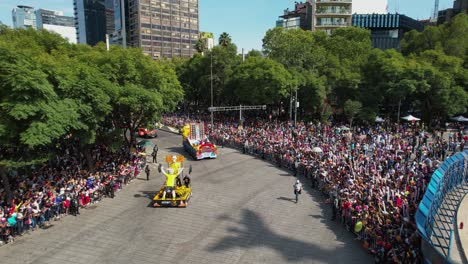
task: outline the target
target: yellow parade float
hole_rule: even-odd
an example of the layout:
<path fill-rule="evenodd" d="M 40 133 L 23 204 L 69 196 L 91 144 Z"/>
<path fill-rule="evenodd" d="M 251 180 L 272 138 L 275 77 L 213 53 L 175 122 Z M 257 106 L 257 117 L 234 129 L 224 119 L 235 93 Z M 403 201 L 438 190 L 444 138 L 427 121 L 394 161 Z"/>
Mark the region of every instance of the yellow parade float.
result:
<path fill-rule="evenodd" d="M 193 168 L 190 166 L 188 174 L 187 173 L 183 179 L 181 179 L 184 172 L 184 157 L 179 155 L 180 156 L 166 156 L 167 168 L 165 168 L 160 164 L 157 170 L 164 175 L 166 179 L 165 184 L 153 198 L 153 207 L 180 207 L 185 208 L 187 206 L 192 194 L 192 190 L 190 184 L 190 175 Z"/>

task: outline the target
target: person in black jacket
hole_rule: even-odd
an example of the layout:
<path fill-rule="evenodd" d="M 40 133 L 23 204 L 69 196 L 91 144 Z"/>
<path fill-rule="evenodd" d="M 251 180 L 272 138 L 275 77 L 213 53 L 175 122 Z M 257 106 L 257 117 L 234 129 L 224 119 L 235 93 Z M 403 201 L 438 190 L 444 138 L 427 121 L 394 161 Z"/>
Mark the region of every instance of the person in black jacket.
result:
<path fill-rule="evenodd" d="M 157 157 L 158 147 L 156 144 L 153 148 L 153 152 L 151 153 L 152 159 L 153 157 L 152 161 L 153 163 L 157 163 Z"/>
<path fill-rule="evenodd" d="M 149 165 L 146 165 L 145 171 L 146 175 L 147 181 L 149 181 L 150 171 Z"/>

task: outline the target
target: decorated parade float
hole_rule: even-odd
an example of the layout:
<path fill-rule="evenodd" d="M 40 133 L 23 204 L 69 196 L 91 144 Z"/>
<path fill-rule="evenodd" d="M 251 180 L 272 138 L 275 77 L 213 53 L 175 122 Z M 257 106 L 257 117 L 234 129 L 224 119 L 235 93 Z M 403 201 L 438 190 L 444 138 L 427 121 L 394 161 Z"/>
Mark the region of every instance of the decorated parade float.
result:
<path fill-rule="evenodd" d="M 208 138 L 205 134 L 205 131 L 203 123 L 191 123 L 185 125 L 181 130 L 183 138 L 183 144 L 184 148 L 193 158 L 197 160 L 209 158 L 217 158 L 217 146 L 210 142 Z"/>
<path fill-rule="evenodd" d="M 166 179 L 165 184 L 153 198 L 153 207 L 180 207 L 185 208 L 187 206 L 192 194 L 192 191 L 190 183 L 190 174 L 192 170 L 191 165 L 188 172 L 182 180 L 184 172 L 184 157 L 179 155 L 180 156 L 166 156 L 167 167 L 165 168 L 160 164 L 157 170 L 164 175 Z"/>

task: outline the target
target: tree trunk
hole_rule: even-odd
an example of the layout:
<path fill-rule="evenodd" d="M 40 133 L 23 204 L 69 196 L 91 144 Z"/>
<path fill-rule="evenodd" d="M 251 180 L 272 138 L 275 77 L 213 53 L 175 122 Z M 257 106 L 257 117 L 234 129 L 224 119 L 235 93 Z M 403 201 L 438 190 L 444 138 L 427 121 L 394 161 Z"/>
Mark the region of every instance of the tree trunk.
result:
<path fill-rule="evenodd" d="M 9 182 L 8 176 L 6 173 L 6 169 L 4 166 L 0 166 L 0 176 L 3 182 L 3 186 L 6 192 L 6 198 L 7 204 L 11 204 L 13 199 L 13 195 Z"/>
<path fill-rule="evenodd" d="M 88 171 L 94 171 L 94 163 L 92 158 L 90 146 L 87 143 L 83 148 L 82 150 L 84 155 L 87 162 L 87 165 Z"/>

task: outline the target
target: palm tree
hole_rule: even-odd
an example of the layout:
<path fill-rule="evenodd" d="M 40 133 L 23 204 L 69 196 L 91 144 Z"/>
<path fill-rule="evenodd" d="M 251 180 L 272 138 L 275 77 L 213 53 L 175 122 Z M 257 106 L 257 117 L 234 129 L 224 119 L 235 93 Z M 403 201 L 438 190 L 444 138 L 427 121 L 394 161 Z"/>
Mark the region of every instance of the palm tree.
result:
<path fill-rule="evenodd" d="M 205 49 L 205 44 L 203 40 L 201 39 L 200 39 L 196 42 L 195 47 L 195 48 L 199 53 L 203 53 Z"/>
<path fill-rule="evenodd" d="M 219 40 L 219 45 L 226 47 L 227 46 L 230 44 L 231 44 L 232 40 L 229 34 L 225 32 L 224 32 L 220 35 Z"/>

